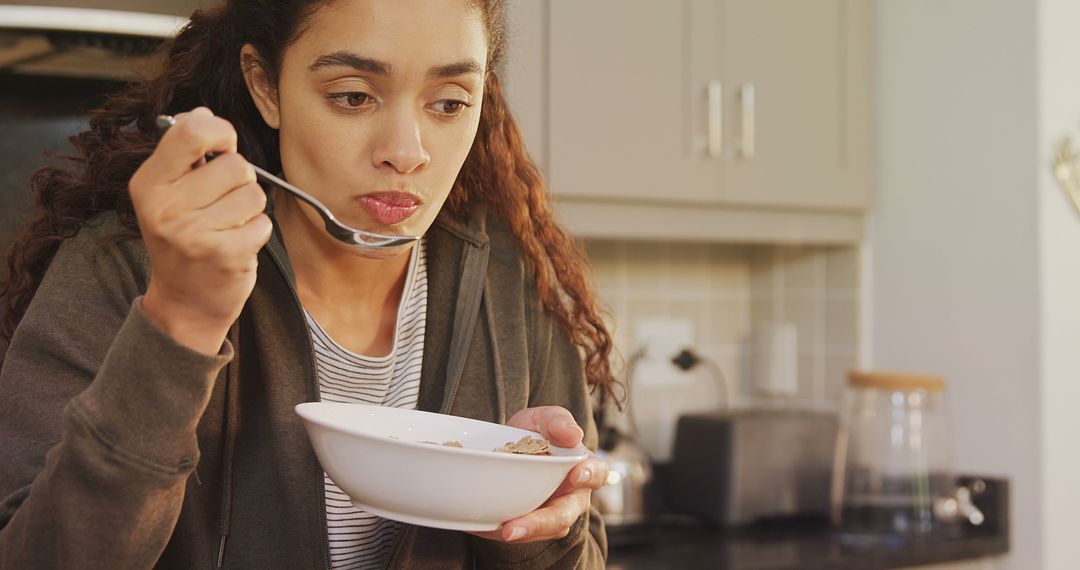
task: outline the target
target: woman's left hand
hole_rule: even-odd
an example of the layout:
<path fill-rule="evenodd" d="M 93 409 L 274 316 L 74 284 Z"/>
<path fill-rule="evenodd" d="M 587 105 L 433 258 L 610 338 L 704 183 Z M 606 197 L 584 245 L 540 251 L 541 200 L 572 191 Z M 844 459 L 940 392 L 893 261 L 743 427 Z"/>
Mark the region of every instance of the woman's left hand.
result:
<path fill-rule="evenodd" d="M 608 465 L 591 454 L 587 459 L 573 467 L 561 484 L 545 503 L 530 513 L 505 522 L 497 531 L 471 533 L 484 538 L 515 543 L 540 541 L 563 538 L 581 515 L 589 510 L 592 491 L 605 485 L 608 473 Z M 538 432 L 553 445 L 561 447 L 574 447 L 581 443 L 584 431 L 577 425 L 570 411 L 556 406 L 546 406 L 525 409 L 515 414 L 507 423 L 511 426 Z"/>

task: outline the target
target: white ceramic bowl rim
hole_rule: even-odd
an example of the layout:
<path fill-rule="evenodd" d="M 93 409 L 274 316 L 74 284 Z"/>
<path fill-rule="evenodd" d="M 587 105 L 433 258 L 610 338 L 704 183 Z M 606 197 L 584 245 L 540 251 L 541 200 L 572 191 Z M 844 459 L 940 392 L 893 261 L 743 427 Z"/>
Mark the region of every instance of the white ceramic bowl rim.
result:
<path fill-rule="evenodd" d="M 565 464 L 578 464 L 589 456 L 590 452 L 581 444 L 574 448 L 567 448 L 551 445 L 552 449 L 562 450 L 564 454 L 545 456 L 518 454 L 453 447 L 372 434 L 362 429 L 325 419 L 307 409 L 326 402 L 305 402 L 295 406 L 295 412 L 306 420 L 327 428 L 373 441 L 383 442 L 388 441 L 407 446 L 439 453 L 462 454 L 499 460 Z M 487 427 L 494 424 L 470 418 L 417 410 L 408 410 L 409 412 L 454 418 L 455 421 Z M 512 426 L 502 426 L 525 435 L 541 437 L 538 433 Z M 369 404 L 346 404 L 390 410 L 398 409 Z"/>

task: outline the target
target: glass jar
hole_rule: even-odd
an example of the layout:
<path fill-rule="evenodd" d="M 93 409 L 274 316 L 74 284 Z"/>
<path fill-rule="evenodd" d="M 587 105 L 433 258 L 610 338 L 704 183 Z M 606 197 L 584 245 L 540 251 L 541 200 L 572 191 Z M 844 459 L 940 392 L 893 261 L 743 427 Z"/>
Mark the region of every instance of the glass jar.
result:
<path fill-rule="evenodd" d="M 949 423 L 945 400 L 945 380 L 939 377 L 890 372 L 853 371 L 849 375 L 849 385 L 845 395 L 839 450 L 841 454 L 836 473 L 842 480 L 833 483 L 842 492 L 838 515 L 842 542 L 849 544 L 903 544 L 954 533 L 956 526 L 955 507 L 956 486 L 952 471 Z"/>

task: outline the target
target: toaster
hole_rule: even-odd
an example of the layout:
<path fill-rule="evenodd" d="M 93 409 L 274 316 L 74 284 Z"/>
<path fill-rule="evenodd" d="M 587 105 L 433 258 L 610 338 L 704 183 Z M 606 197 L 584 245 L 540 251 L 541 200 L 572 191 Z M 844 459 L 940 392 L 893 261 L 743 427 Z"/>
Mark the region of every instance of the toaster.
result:
<path fill-rule="evenodd" d="M 674 512 L 699 516 L 722 526 L 738 526 L 769 518 L 828 515 L 830 511 L 833 468 L 840 422 L 835 414 L 808 410 L 768 409 L 748 409 L 706 414 L 683 415 L 678 420 L 665 497 L 668 508 Z"/>

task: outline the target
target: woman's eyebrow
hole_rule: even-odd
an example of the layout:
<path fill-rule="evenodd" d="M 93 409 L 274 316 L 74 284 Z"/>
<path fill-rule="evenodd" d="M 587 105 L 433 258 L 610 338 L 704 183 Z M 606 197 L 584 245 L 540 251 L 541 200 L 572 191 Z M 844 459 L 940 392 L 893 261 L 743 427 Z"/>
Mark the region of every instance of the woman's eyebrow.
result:
<path fill-rule="evenodd" d="M 471 74 L 483 75 L 483 68 L 476 60 L 468 59 L 459 62 L 431 67 L 427 74 L 428 79 L 434 79 L 454 77 Z"/>
<path fill-rule="evenodd" d="M 308 67 L 311 72 L 330 67 L 347 67 L 378 75 L 387 76 L 393 74 L 393 67 L 389 64 L 372 58 L 366 57 L 347 51 L 340 51 L 320 56 Z"/>
<path fill-rule="evenodd" d="M 309 71 L 317 71 L 321 69 L 333 67 L 345 67 L 382 76 L 388 76 L 394 73 L 393 65 L 368 57 L 362 56 L 350 51 L 339 51 L 317 57 L 309 67 Z M 475 60 L 467 59 L 457 62 L 434 66 L 427 73 L 427 79 L 434 79 L 456 77 L 472 74 L 483 75 L 484 71 L 483 66 Z"/>

